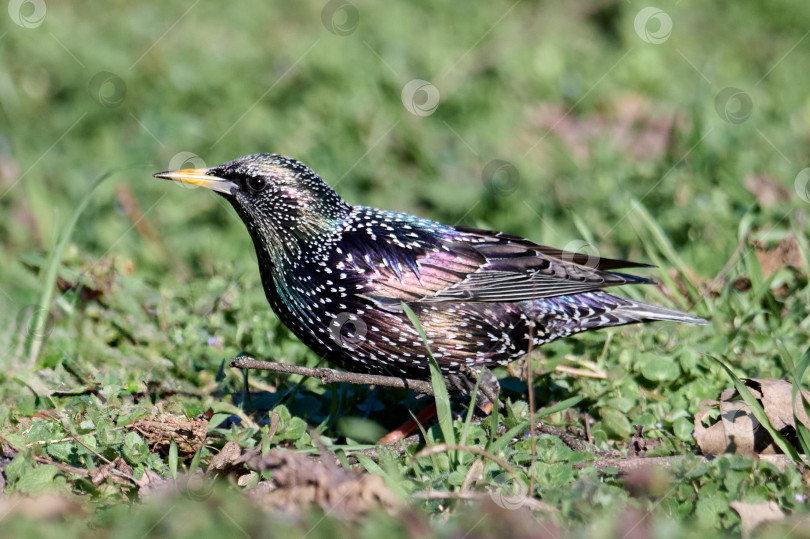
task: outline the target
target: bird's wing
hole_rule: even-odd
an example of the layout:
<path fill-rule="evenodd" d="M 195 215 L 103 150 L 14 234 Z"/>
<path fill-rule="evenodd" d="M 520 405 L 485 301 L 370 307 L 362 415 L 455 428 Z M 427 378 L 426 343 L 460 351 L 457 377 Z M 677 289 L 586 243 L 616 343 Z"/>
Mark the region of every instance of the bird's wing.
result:
<path fill-rule="evenodd" d="M 513 302 L 573 294 L 626 284 L 653 283 L 648 279 L 605 270 L 647 266 L 643 264 L 611 259 L 599 258 L 535 244 L 523 238 L 495 232 L 458 227 L 429 228 L 409 227 L 406 233 L 388 228 L 373 233 L 367 228 L 346 233 L 341 243 L 341 252 L 350 253 L 345 262 L 352 267 L 352 273 L 362 275 L 363 290 L 358 292 L 381 305 L 399 306 L 399 302 Z"/>
<path fill-rule="evenodd" d="M 602 258 L 584 253 L 567 252 L 553 247 L 539 245 L 520 237 L 477 229 L 453 227 L 472 241 L 471 246 L 484 260 L 475 271 L 468 274 L 463 280 L 437 293 L 424 301 L 451 300 L 476 301 L 519 301 L 573 294 L 627 284 L 653 283 L 648 279 L 606 270 L 647 266 L 649 265 L 620 260 Z"/>

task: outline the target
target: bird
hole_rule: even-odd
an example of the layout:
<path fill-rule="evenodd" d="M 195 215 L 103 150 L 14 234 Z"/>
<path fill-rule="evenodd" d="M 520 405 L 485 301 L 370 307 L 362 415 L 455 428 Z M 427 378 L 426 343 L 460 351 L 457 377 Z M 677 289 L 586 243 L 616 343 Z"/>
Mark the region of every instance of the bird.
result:
<path fill-rule="evenodd" d="M 445 224 L 406 213 L 348 204 L 317 173 L 299 161 L 279 154 L 251 154 L 214 167 L 160 172 L 153 176 L 210 189 L 227 199 L 248 229 L 256 251 L 263 288 L 270 305 L 284 325 L 319 356 L 350 372 L 430 380 L 429 349 L 454 394 L 468 397 L 480 372 L 506 365 L 546 343 L 589 330 L 662 320 L 706 325 L 707 319 L 617 295 L 605 289 L 624 285 L 653 284 L 653 280 L 616 270 L 649 266 L 645 264 L 568 252 L 505 233 Z M 415 314 L 425 333 L 424 342 L 403 304 Z M 497 389 L 497 380 L 489 373 L 484 384 Z M 475 402 L 484 405 L 493 398 L 491 391 Z"/>

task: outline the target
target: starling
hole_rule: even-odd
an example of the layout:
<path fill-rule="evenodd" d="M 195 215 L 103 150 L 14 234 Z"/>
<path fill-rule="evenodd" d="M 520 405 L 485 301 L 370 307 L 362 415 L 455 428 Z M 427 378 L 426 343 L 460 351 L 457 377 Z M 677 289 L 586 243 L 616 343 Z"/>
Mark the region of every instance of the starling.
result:
<path fill-rule="evenodd" d="M 248 228 L 257 252 L 263 286 L 270 304 L 283 323 L 317 354 L 348 371 L 429 380 L 429 364 L 425 344 L 403 310 L 403 302 L 413 310 L 424 329 L 431 350 L 451 388 L 462 394 L 469 391 L 479 369 L 505 365 L 547 342 L 587 330 L 656 320 L 706 324 L 703 318 L 615 295 L 603 289 L 619 285 L 653 283 L 649 279 L 610 270 L 647 266 L 639 263 L 602 258 L 592 262 L 587 255 L 544 246 L 510 234 L 449 225 L 403 213 L 348 204 L 311 169 L 292 158 L 274 154 L 248 155 L 212 168 L 161 172 L 157 177 L 209 188 L 226 197 Z"/>

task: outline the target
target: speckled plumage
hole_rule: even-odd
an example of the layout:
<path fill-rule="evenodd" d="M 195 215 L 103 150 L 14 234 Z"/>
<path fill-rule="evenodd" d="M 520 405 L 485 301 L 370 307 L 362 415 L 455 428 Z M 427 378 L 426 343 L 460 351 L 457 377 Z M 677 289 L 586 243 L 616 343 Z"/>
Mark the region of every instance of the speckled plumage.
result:
<path fill-rule="evenodd" d="M 539 245 L 512 235 L 447 225 L 407 214 L 347 204 L 307 166 L 284 156 L 265 154 L 244 157 L 201 172 L 204 184 L 219 191 L 231 202 L 251 233 L 258 255 L 263 285 L 272 308 L 288 328 L 317 353 L 349 371 L 419 378 L 429 377 L 425 346 L 400 305 L 403 301 L 411 307 L 423 325 L 431 350 L 447 376 L 465 369 L 504 365 L 546 342 L 586 330 L 657 320 L 705 323 L 702 318 L 624 298 L 604 291 L 605 287 L 652 282 L 644 278 L 607 271 L 644 265 L 604 258 L 591 265 L 585 256 Z M 168 172 L 158 176 L 183 181 L 181 171 L 175 177 Z"/>

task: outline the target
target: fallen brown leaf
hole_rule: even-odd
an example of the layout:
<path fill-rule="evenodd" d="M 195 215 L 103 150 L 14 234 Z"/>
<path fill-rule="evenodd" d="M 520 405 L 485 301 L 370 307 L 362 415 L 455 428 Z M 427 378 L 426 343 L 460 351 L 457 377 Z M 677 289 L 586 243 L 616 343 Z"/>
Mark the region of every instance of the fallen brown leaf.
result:
<path fill-rule="evenodd" d="M 786 187 L 776 182 L 767 175 L 752 175 L 745 178 L 744 183 L 745 188 L 764 206 L 769 207 L 790 199 L 790 190 Z"/>
<path fill-rule="evenodd" d="M 129 428 L 138 432 L 144 439 L 152 451 L 165 455 L 168 453 L 172 437 L 177 445 L 178 453 L 182 456 L 187 457 L 195 454 L 204 443 L 207 433 L 207 419 L 190 419 L 170 414 L 161 414 L 153 419 L 139 420 L 130 425 Z"/>
<path fill-rule="evenodd" d="M 773 453 L 773 447 L 764 446 L 760 438 L 760 446 L 755 449 L 756 441 L 756 435 L 759 426 L 746 404 L 741 401 L 725 400 L 725 391 L 719 402 L 707 399 L 702 401 L 700 405 L 700 410 L 694 421 L 694 436 L 701 450 L 704 455 L 715 455 L 725 453 L 750 454 L 755 452 L 762 453 Z M 707 418 L 711 408 L 720 407 L 720 421 L 707 428 L 703 424 L 703 420 Z"/>
<path fill-rule="evenodd" d="M 774 247 L 769 247 L 763 242 L 754 242 L 753 245 L 757 259 L 762 269 L 763 275 L 766 279 L 782 266 L 787 265 L 801 269 L 803 265 L 798 240 L 795 236 L 790 236 L 782 239 Z"/>
<path fill-rule="evenodd" d="M 732 501 L 728 505 L 739 514 L 741 521 L 742 537 L 750 537 L 752 531 L 763 522 L 784 520 L 785 516 L 777 503 L 773 501 L 754 503 L 748 503 L 740 501 Z"/>
<path fill-rule="evenodd" d="M 233 465 L 242 454 L 242 450 L 238 443 L 234 441 L 228 441 L 222 449 L 212 458 L 207 470 L 208 474 L 227 472 Z"/>
<path fill-rule="evenodd" d="M 797 393 L 795 404 L 793 400 L 793 385 L 785 380 L 763 379 L 746 379 L 745 382 L 751 392 L 761 403 L 767 417 L 774 428 L 781 433 L 796 432 L 794 417 L 806 427 L 810 430 L 810 421 L 801 400 L 803 394 L 805 399 L 810 403 L 810 393 L 804 391 Z"/>
<path fill-rule="evenodd" d="M 720 401 L 704 400 L 700 405 L 700 410 L 694 421 L 695 431 L 694 435 L 703 455 L 715 455 L 725 453 L 748 454 L 772 454 L 780 452 L 767 430 L 761 426 L 746 403 L 739 398 L 735 389 L 727 389 L 721 394 Z M 752 394 L 760 403 L 772 426 L 783 435 L 800 450 L 795 428 L 792 394 L 792 384 L 783 380 L 761 379 L 746 379 L 745 382 Z M 796 415 L 801 423 L 810 428 L 810 423 L 800 401 L 802 394 L 810 403 L 810 393 L 804 392 L 797 394 Z M 720 420 L 707 428 L 702 422 L 708 417 L 711 408 L 720 408 Z"/>
<path fill-rule="evenodd" d="M 355 519 L 374 509 L 382 508 L 393 513 L 399 506 L 398 501 L 379 476 L 348 471 L 338 466 L 327 456 L 321 459 L 287 450 L 275 449 L 263 457 L 258 453 L 251 454 L 245 462 L 247 466 L 257 471 L 273 470 L 273 481 L 262 481 L 248 491 L 248 495 L 263 508 L 283 511 L 296 514 L 314 505 L 346 519 Z"/>
<path fill-rule="evenodd" d="M 250 472 L 239 477 L 237 481 L 238 486 L 243 487 L 245 487 L 252 479 L 258 475 L 256 472 L 255 472 L 250 471 L 252 472 Z"/>

